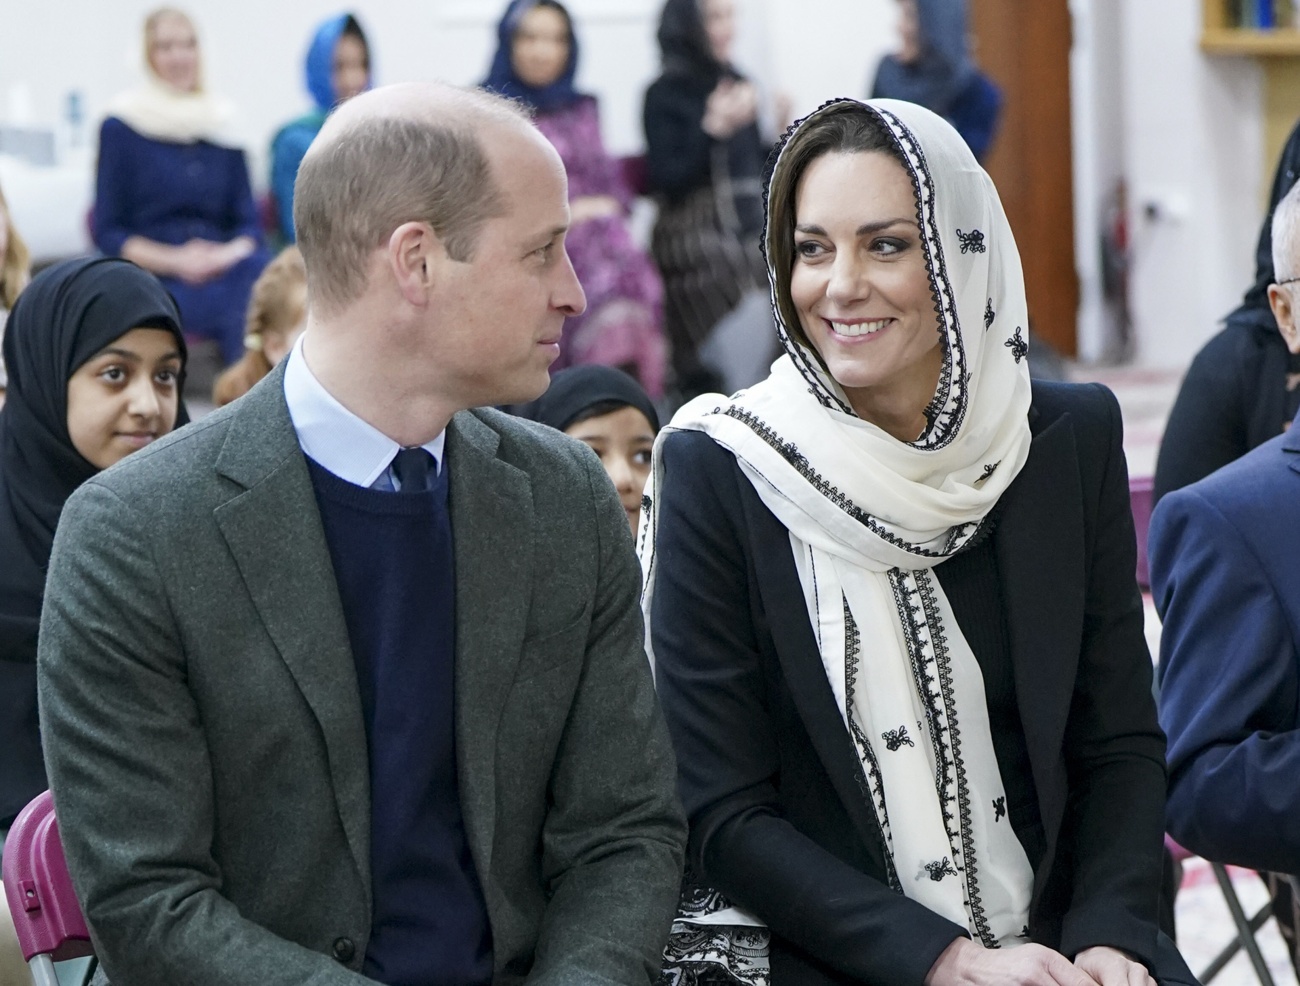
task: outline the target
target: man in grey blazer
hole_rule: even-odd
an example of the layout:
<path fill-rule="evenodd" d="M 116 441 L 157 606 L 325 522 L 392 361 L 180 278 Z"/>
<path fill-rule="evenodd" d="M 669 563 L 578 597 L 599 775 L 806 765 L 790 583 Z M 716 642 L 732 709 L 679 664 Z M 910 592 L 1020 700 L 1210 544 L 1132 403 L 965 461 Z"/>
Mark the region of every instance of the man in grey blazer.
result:
<path fill-rule="evenodd" d="M 306 156 L 296 184 L 295 219 L 309 280 L 308 329 L 289 359 L 246 397 L 94 478 L 66 504 L 53 551 L 40 640 L 40 698 L 47 760 L 68 861 L 107 977 L 126 986 L 340 983 L 648 983 L 654 978 L 677 898 L 684 836 L 671 753 L 642 648 L 638 570 L 623 512 L 595 456 L 567 438 L 483 407 L 533 398 L 544 390 L 564 319 L 586 305 L 563 246 L 569 211 L 560 158 L 512 105 L 480 93 L 414 83 L 371 91 L 336 110 Z"/>

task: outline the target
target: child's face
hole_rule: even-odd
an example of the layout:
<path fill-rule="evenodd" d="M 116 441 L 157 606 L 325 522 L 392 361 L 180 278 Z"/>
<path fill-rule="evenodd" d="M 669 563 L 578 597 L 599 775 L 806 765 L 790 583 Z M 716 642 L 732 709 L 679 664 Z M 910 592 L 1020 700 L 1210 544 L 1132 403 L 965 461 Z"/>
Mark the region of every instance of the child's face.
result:
<path fill-rule="evenodd" d="M 179 380 L 183 362 L 173 333 L 155 328 L 135 328 L 124 334 L 81 366 L 69 378 L 67 390 L 67 427 L 73 446 L 91 464 L 102 470 L 173 430 L 179 406 Z"/>
<path fill-rule="evenodd" d="M 615 487 L 634 534 L 639 524 L 642 495 L 650 474 L 651 456 L 655 435 L 650 423 L 642 412 L 630 405 L 609 413 L 578 422 L 565 430 L 567 434 L 589 445 L 596 453 Z"/>

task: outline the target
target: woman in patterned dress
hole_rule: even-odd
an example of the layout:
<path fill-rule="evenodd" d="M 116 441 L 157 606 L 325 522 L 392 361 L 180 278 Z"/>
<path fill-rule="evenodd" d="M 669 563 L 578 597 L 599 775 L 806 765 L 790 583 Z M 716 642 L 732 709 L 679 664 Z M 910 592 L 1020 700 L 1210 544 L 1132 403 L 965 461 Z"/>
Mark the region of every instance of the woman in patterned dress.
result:
<path fill-rule="evenodd" d="M 554 372 L 571 365 L 598 364 L 621 368 L 634 376 L 654 399 L 663 395 L 666 351 L 661 328 L 662 283 L 648 255 L 633 242 L 627 221 L 633 198 L 623 180 L 620 165 L 603 147 L 597 101 L 574 88 L 579 53 L 571 19 L 565 7 L 554 0 L 512 0 L 498 27 L 499 46 L 485 87 L 529 105 L 535 112 L 534 122 L 560 153 L 568 175 L 572 223 L 565 246 L 588 299 L 585 313 L 566 320 L 560 358 L 551 366 Z"/>

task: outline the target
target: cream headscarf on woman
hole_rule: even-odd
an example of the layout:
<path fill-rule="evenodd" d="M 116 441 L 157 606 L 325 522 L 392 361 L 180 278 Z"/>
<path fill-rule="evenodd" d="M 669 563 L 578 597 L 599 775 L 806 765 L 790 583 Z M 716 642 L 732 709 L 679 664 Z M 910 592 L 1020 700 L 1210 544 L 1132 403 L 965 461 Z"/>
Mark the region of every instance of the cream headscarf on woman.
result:
<path fill-rule="evenodd" d="M 143 86 L 118 95 L 108 105 L 108 114 L 121 120 L 137 133 L 154 140 L 185 144 L 203 141 L 228 147 L 238 146 L 229 131 L 234 115 L 231 103 L 204 91 L 200 61 L 199 84 L 191 92 L 177 90 L 159 77 L 151 62 L 152 28 L 164 16 L 179 17 L 188 23 L 197 36 L 192 20 L 181 11 L 171 8 L 160 8 L 146 18 L 144 34 L 144 61 L 146 76 Z"/>
<path fill-rule="evenodd" d="M 784 352 L 765 381 L 733 396 L 705 395 L 685 405 L 658 437 L 639 541 L 645 578 L 644 604 L 648 626 L 655 578 L 655 492 L 662 481 L 662 443 L 672 431 L 703 431 L 731 452 L 763 501 L 788 530 L 820 656 L 859 760 L 888 852 L 889 881 L 896 889 L 969 930 L 987 948 L 1026 942 L 1033 873 L 1004 811 L 1005 793 L 995 757 L 981 670 L 932 569 L 982 536 L 991 511 L 1025 463 L 1030 445 L 1025 293 L 1018 251 L 994 186 L 953 127 L 928 110 L 907 102 L 836 100 L 793 126 L 777 154 L 778 173 L 791 138 L 827 113 L 868 112 L 879 118 L 903 158 L 916 196 L 917 214 L 944 361 L 924 431 L 912 442 L 900 441 L 858 416 L 796 324 L 791 332 L 790 271 L 772 268 L 773 246 L 794 230 L 772 228 L 770 202 L 765 240 L 774 307 Z"/>

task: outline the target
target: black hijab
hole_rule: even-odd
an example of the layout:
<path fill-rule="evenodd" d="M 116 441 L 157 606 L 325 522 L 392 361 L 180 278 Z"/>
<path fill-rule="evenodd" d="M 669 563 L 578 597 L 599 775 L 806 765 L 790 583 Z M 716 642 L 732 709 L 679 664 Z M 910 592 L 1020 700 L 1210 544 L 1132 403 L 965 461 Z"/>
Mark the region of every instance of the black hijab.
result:
<path fill-rule="evenodd" d="M 1276 277 L 1272 256 L 1272 219 L 1277 206 L 1300 177 L 1300 122 L 1289 135 L 1280 157 L 1271 190 L 1269 208 L 1260 232 L 1257 247 L 1257 266 L 1255 282 L 1245 293 L 1241 305 L 1228 315 L 1226 321 L 1231 324 L 1262 329 L 1271 336 L 1278 336 L 1277 326 L 1268 300 L 1267 289 Z"/>
<path fill-rule="evenodd" d="M 661 14 L 657 37 L 661 49 L 664 75 L 678 74 L 692 76 L 707 84 L 710 90 L 724 76 L 737 74 L 732 68 L 719 62 L 712 54 L 699 5 L 700 0 L 667 0 Z"/>
<path fill-rule="evenodd" d="M 563 431 L 575 422 L 589 416 L 583 413 L 603 405 L 609 413 L 624 406 L 634 407 L 644 415 L 656 433 L 660 429 L 656 409 L 645 391 L 635 379 L 622 370 L 602 365 L 582 365 L 564 369 L 555 374 L 547 391 L 539 398 L 518 408 L 517 412 L 520 416 Z"/>
<path fill-rule="evenodd" d="M 722 79 L 742 81 L 745 77 L 731 64 L 720 62 L 712 52 L 700 6 L 702 0 L 667 0 L 662 10 L 657 36 L 662 58 L 662 77 L 692 92 L 699 103 L 699 115 L 701 119 L 709 95 Z M 761 178 L 767 150 L 755 121 L 714 146 L 711 163 L 712 181 L 721 208 L 725 204 L 722 222 L 747 241 L 761 231 L 763 224 Z"/>
<path fill-rule="evenodd" d="M 0 410 L 0 604 L 0 661 L 34 662 L 44 580 L 55 530 L 64 504 L 74 490 L 99 470 L 75 450 L 67 429 L 67 381 L 80 366 L 126 332 L 139 327 L 158 327 L 174 333 L 184 361 L 186 349 L 175 302 L 155 277 L 130 262 L 113 258 L 69 260 L 40 273 L 19 297 L 9 317 L 2 348 L 9 380 L 5 403 Z M 176 428 L 189 421 L 183 402 L 178 405 Z"/>

